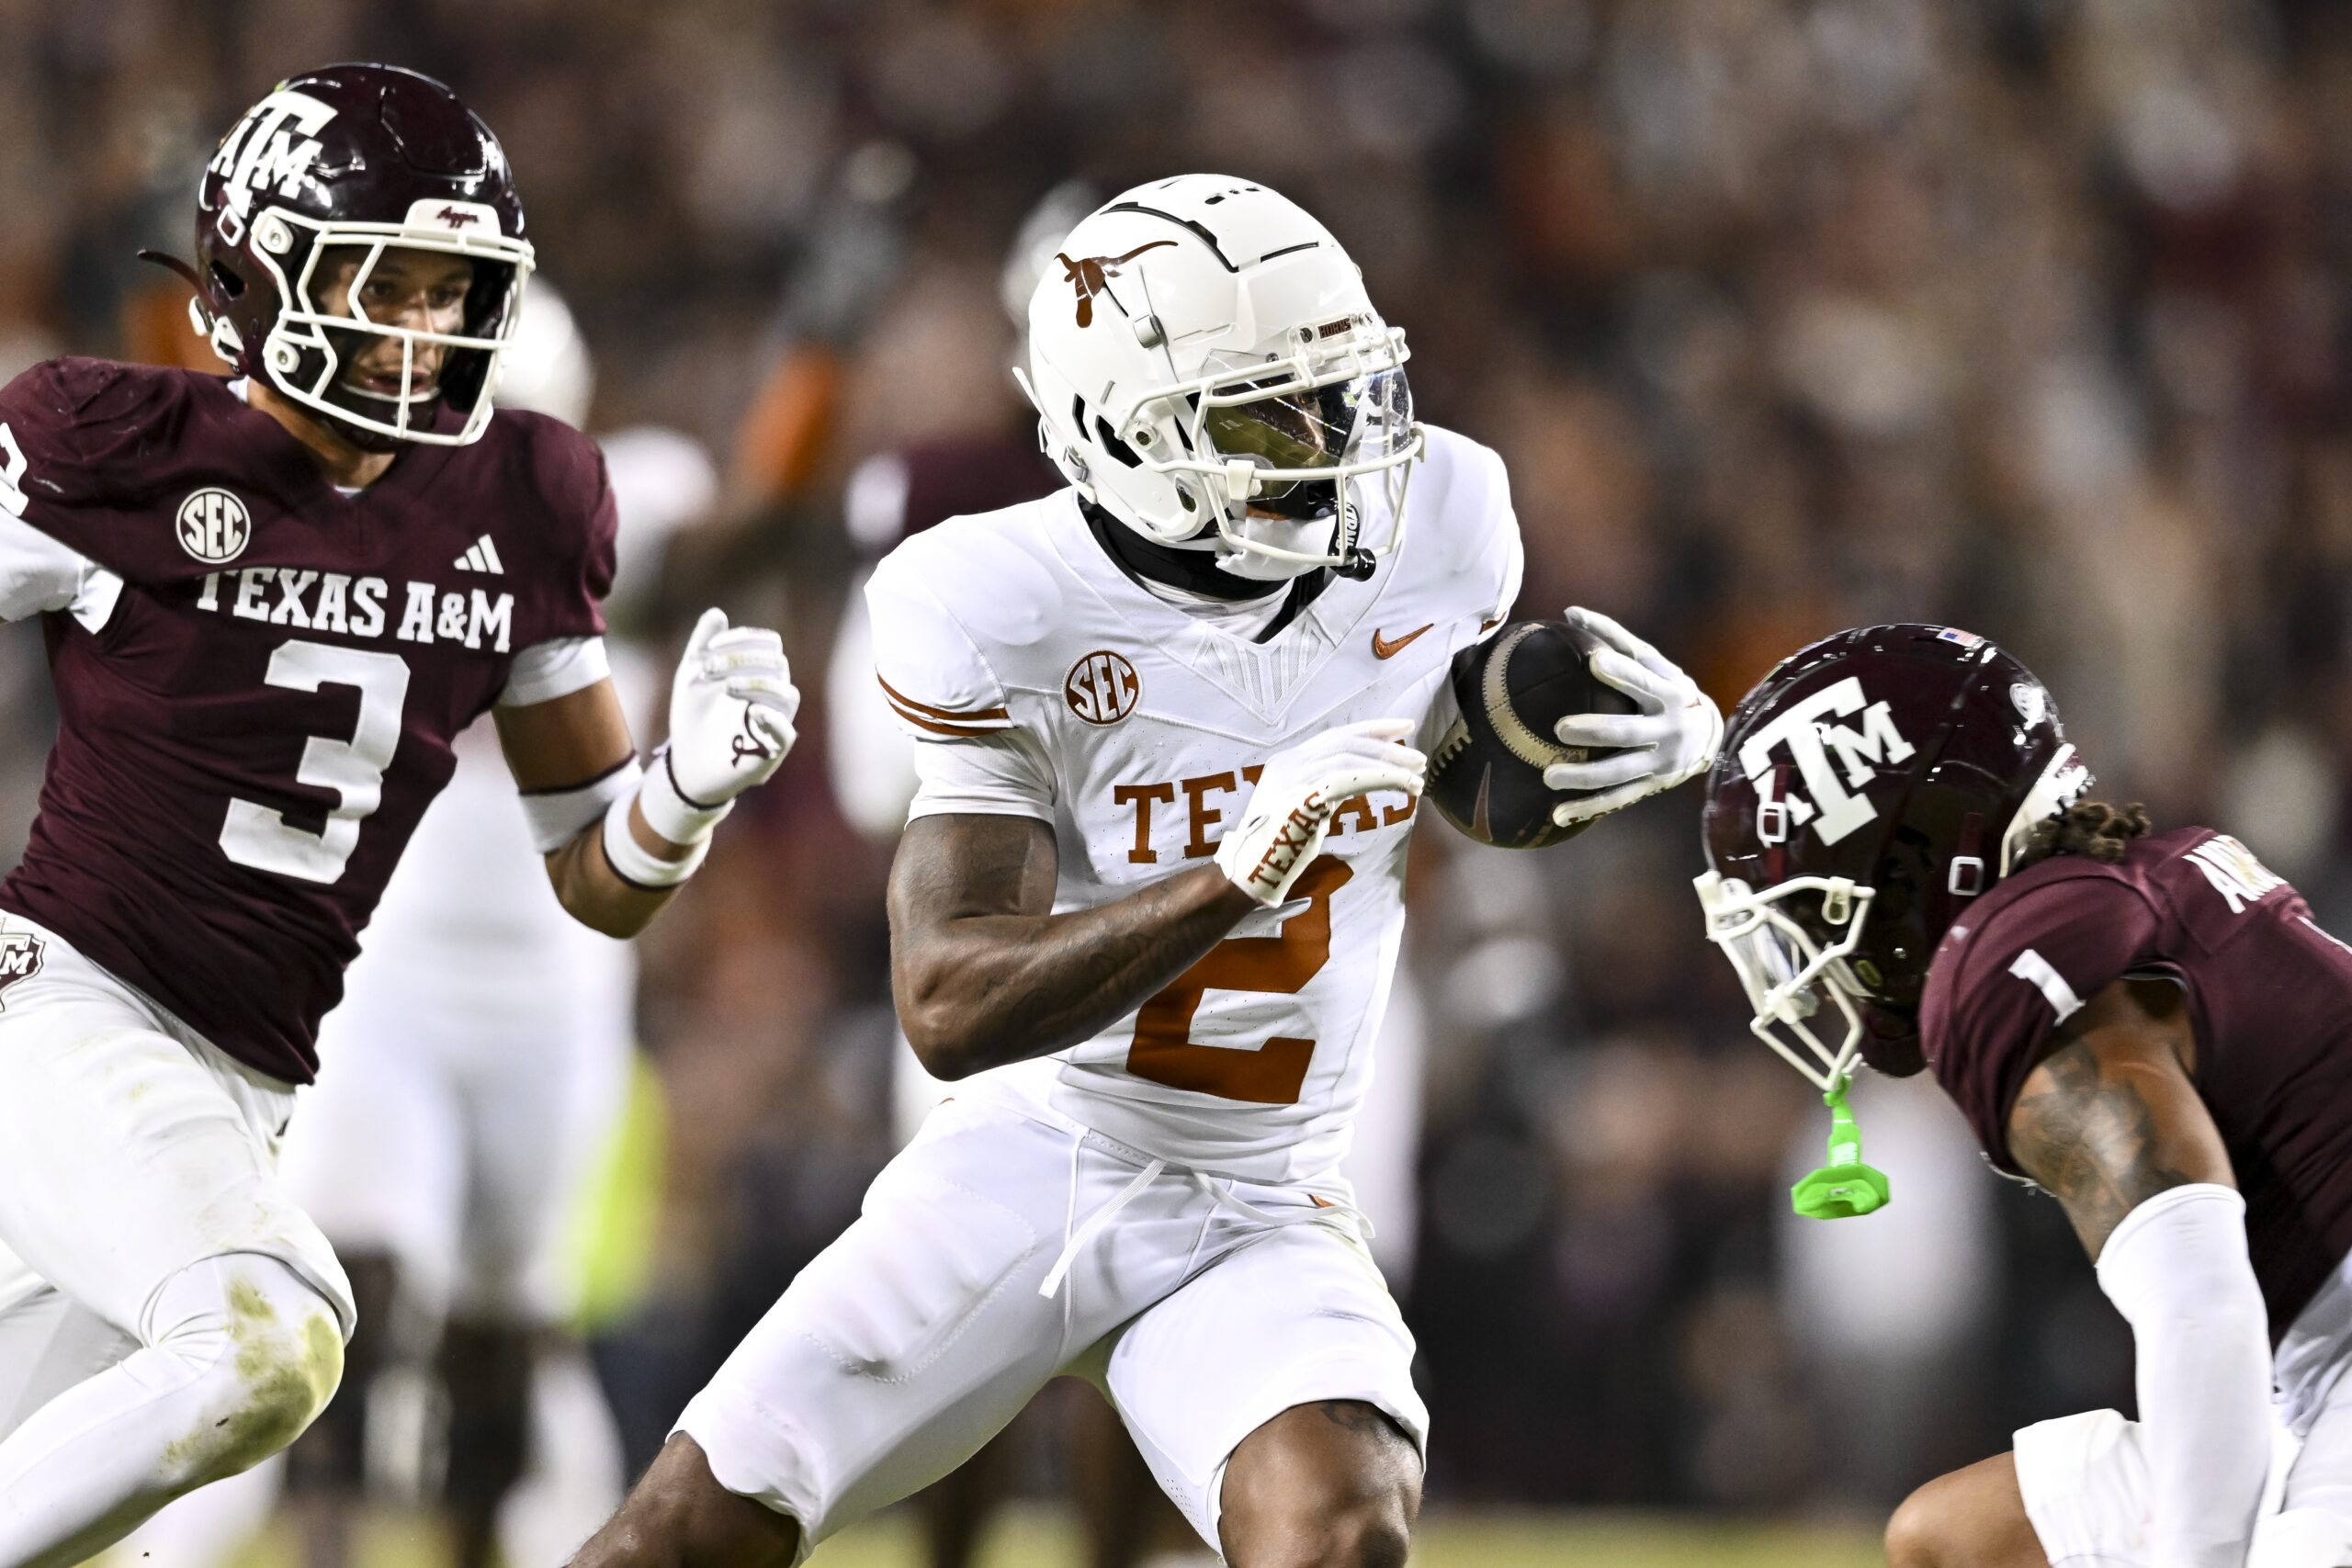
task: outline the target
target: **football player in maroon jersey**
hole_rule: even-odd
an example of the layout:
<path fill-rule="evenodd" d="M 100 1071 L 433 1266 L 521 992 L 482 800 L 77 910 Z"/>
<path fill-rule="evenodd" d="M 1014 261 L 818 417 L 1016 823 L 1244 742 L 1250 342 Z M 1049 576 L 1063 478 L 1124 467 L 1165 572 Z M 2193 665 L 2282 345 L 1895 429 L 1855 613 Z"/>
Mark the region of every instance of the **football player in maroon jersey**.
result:
<path fill-rule="evenodd" d="M 599 601 L 613 574 L 614 507 L 596 447 L 558 421 L 492 409 L 497 367 L 533 258 L 504 153 L 484 125 L 439 83 L 382 65 L 337 65 L 282 83 L 230 130 L 199 190 L 195 317 L 235 378 L 71 359 L 38 366 L 0 391 L 0 621 L 42 616 L 62 721 L 28 846 L 0 890 L 0 1568 L 78 1562 L 181 1493 L 247 1467 L 292 1440 L 334 1393 L 353 1315 L 349 1284 L 328 1246 L 276 1180 L 273 1151 L 362 928 L 425 806 L 451 775 L 454 736 L 491 711 L 560 900 L 577 919 L 615 936 L 639 931 L 699 863 L 735 795 L 770 777 L 792 742 L 797 701 L 775 634 L 704 615 L 672 686 L 669 744 L 641 769 L 606 671 Z"/>
<path fill-rule="evenodd" d="M 1928 1483 L 1901 1507 L 1887 1533 L 1896 1568 L 2067 1563 L 2333 1568 L 2352 1554 L 2352 951 L 2315 925 L 2302 898 L 2233 839 L 2201 827 L 2154 832 L 2142 809 L 2098 804 L 2045 688 L 2018 661 L 1972 633 L 1893 625 L 1840 633 L 1785 660 L 1740 704 L 1710 780 L 1702 834 L 1711 869 L 1698 883 L 1710 930 L 1749 992 L 1756 1032 L 1823 1089 L 1838 1113 L 1830 1166 L 1798 1187 L 1799 1209 L 1829 1218 L 1884 1202 L 1884 1179 L 1862 1166 L 1842 1099 L 1855 1060 L 1898 1076 L 1928 1069 L 1967 1117 L 1994 1166 L 2058 1198 L 2136 1338 L 2139 1421 L 2105 1410 L 2025 1427 L 2013 1451 Z M 2291 1464 L 2272 1463 L 2279 1419 L 2301 1446 Z"/>

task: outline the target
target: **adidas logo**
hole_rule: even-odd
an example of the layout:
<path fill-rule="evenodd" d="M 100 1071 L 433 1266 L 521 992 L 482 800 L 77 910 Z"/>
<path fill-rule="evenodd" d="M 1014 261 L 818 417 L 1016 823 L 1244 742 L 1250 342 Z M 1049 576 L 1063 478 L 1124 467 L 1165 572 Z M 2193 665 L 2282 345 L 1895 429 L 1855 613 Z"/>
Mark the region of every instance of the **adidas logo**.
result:
<path fill-rule="evenodd" d="M 500 575 L 503 575 L 503 567 L 492 537 L 485 533 L 453 564 L 457 570 Z"/>

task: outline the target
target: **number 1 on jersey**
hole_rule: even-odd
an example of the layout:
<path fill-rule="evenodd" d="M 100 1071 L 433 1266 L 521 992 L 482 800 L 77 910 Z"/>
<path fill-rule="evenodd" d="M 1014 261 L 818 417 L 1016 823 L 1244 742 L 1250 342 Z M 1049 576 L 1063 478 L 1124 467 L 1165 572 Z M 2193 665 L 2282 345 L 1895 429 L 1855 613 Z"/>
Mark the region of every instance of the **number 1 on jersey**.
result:
<path fill-rule="evenodd" d="M 295 778 L 304 785 L 334 791 L 339 797 L 321 833 L 288 825 L 280 810 L 232 797 L 219 842 L 227 858 L 239 864 L 325 885 L 338 881 L 357 844 L 360 823 L 381 805 L 382 779 L 397 748 L 410 670 L 402 657 L 294 639 L 274 651 L 264 681 L 272 686 L 313 693 L 327 683 L 355 686 L 361 694 L 357 723 L 351 740 L 309 738 Z"/>
<path fill-rule="evenodd" d="M 1309 899 L 1308 908 L 1286 921 L 1276 937 L 1229 938 L 1219 943 L 1139 1010 L 1126 1069 L 1136 1077 L 1171 1087 L 1254 1103 L 1283 1105 L 1298 1101 L 1315 1046 L 1312 1039 L 1272 1037 L 1256 1050 L 1194 1043 L 1189 1039 L 1192 1022 L 1206 990 L 1220 989 L 1286 995 L 1297 993 L 1328 963 L 1330 948 L 1331 897 L 1353 874 L 1347 861 L 1327 856 L 1315 861 L 1294 885 L 1293 894 Z"/>

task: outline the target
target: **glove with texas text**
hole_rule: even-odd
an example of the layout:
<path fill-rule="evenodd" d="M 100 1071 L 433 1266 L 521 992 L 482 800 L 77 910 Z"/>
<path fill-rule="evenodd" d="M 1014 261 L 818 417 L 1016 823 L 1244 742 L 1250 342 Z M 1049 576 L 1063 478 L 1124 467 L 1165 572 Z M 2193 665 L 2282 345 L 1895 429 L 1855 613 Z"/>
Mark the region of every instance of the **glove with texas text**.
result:
<path fill-rule="evenodd" d="M 1334 811 L 1348 798 L 1372 791 L 1402 791 L 1418 796 L 1424 784 L 1427 761 L 1423 752 L 1401 743 L 1413 728 L 1408 720 L 1385 717 L 1331 728 L 1273 756 L 1265 763 L 1238 823 L 1221 841 L 1215 859 L 1223 874 L 1259 903 L 1271 908 L 1285 902 L 1295 881 L 1321 850 Z"/>

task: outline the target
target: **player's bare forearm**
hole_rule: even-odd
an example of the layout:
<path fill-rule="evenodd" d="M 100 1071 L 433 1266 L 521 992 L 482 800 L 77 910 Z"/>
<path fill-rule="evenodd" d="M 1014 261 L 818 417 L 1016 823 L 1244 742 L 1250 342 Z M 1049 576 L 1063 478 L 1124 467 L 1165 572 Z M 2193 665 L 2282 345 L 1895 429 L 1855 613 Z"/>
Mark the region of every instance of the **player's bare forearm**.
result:
<path fill-rule="evenodd" d="M 549 703 L 493 710 L 502 745 L 519 787 L 529 791 L 560 794 L 583 782 L 607 777 L 636 751 L 616 694 L 609 679 Z M 605 935 L 624 939 L 638 934 L 668 901 L 675 888 L 648 888 L 628 882 L 615 870 L 602 842 L 603 822 L 597 819 L 543 858 L 559 902 L 575 919 Z M 674 863 L 688 852 L 659 837 L 633 804 L 628 820 L 633 838 L 657 858 Z"/>
<path fill-rule="evenodd" d="M 949 814 L 910 822 L 897 852 L 889 888 L 893 983 L 900 1022 L 928 1071 L 950 1079 L 1006 1063 L 1047 1055 L 1094 1035 L 1168 986 L 1259 906 L 1210 863 L 1149 884 L 1123 898 L 1088 910 L 1052 914 L 1057 854 L 1051 829 L 1033 818 Z"/>
<path fill-rule="evenodd" d="M 576 920 L 605 935 L 623 940 L 639 934 L 676 892 L 676 887 L 648 888 L 628 881 L 614 869 L 602 843 L 603 823 L 590 825 L 544 860 L 560 903 Z M 646 824 L 639 809 L 632 804 L 628 827 L 638 842 L 658 859 L 675 863 L 690 852 L 663 839 Z"/>
<path fill-rule="evenodd" d="M 2179 989 L 2165 982 L 2120 980 L 2093 996 L 2061 1032 L 2058 1044 L 2030 1073 L 2007 1120 L 2008 1150 L 2021 1170 L 2061 1201 L 2090 1257 L 2096 1261 L 2115 1228 L 2134 1207 L 2167 1189 L 2195 1183 L 2235 1186 L 2226 1147 L 2188 1077 L 2195 1043 Z"/>

